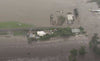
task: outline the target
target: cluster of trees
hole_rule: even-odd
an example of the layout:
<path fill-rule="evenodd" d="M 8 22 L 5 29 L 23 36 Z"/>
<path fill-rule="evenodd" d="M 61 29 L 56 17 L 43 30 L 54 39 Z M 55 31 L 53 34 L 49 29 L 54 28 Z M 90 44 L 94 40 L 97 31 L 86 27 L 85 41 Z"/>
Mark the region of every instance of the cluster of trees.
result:
<path fill-rule="evenodd" d="M 56 32 L 54 33 L 57 34 L 59 36 L 64 37 L 68 37 L 73 35 L 73 34 L 70 27 L 66 27 L 68 28 L 58 28 Z"/>
<path fill-rule="evenodd" d="M 43 36 L 41 36 L 39 40 L 48 40 L 52 37 L 54 36 L 52 35 L 47 34 Z"/>
<path fill-rule="evenodd" d="M 79 28 L 82 34 L 86 33 L 84 30 L 84 28 L 80 26 Z"/>
<path fill-rule="evenodd" d="M 53 32 L 53 34 L 48 34 L 44 36 L 40 37 L 40 40 L 48 40 L 53 37 L 59 37 L 57 36 L 64 37 L 69 37 L 73 35 L 73 34 L 70 27 L 66 27 L 68 28 L 56 28 L 56 31 Z M 53 30 L 54 30 L 54 29 L 53 28 Z"/>
<path fill-rule="evenodd" d="M 98 44 L 100 44 L 100 42 L 98 42 L 99 36 L 98 38 L 98 34 L 95 33 L 91 40 L 89 44 L 90 48 L 94 51 L 93 52 L 100 55 L 100 47 L 99 49 Z"/>
<path fill-rule="evenodd" d="M 77 58 L 75 58 L 79 55 L 77 54 L 84 56 L 86 53 L 85 46 L 81 46 L 79 50 L 75 49 L 73 49 L 70 51 L 69 60 L 70 61 L 77 61 Z"/>

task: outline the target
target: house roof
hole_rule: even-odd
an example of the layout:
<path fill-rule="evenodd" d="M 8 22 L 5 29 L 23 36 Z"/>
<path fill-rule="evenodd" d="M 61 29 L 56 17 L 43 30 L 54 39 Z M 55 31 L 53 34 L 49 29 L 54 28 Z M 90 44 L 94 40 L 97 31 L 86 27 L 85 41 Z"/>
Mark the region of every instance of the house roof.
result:
<path fill-rule="evenodd" d="M 72 14 L 68 14 L 67 16 L 68 20 L 73 20 L 73 15 Z"/>
<path fill-rule="evenodd" d="M 46 35 L 46 32 L 42 31 L 37 31 L 37 35 L 42 36 Z"/>

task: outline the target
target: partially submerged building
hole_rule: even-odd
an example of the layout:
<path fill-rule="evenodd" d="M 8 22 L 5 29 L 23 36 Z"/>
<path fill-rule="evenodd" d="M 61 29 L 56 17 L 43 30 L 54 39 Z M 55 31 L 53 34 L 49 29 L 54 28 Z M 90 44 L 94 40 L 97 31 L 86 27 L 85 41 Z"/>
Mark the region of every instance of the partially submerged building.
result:
<path fill-rule="evenodd" d="M 68 13 L 67 16 L 67 24 L 73 24 L 74 19 L 74 15 L 72 13 Z"/>

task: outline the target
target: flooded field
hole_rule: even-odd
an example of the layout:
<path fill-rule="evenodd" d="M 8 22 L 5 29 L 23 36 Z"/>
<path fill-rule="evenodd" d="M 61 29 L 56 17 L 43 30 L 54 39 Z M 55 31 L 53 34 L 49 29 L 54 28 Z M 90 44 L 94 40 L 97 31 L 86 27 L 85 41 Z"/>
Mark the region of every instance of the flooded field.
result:
<path fill-rule="evenodd" d="M 0 22 L 5 21 L 18 21 L 24 23 L 33 24 L 38 26 L 45 27 L 51 26 L 50 23 L 49 18 L 51 14 L 57 12 L 55 11 L 64 10 L 62 11 L 67 12 L 71 11 L 72 12 L 74 8 L 78 8 L 79 14 L 79 21 L 80 21 L 79 25 L 85 28 L 90 37 L 93 33 L 98 33 L 100 38 L 100 15 L 93 13 L 89 11 L 90 8 L 94 9 L 98 9 L 98 8 L 97 4 L 93 2 L 94 3 L 87 3 L 88 0 L 0 0 Z M 65 59 L 67 58 L 65 57 L 69 54 L 69 50 L 71 50 L 73 48 L 77 48 L 81 45 L 83 45 L 79 42 L 83 42 L 80 40 L 76 40 L 66 41 L 68 39 L 65 39 L 65 41 L 55 43 L 38 43 L 28 44 L 27 39 L 24 37 L 13 37 L 9 38 L 3 37 L 0 36 L 0 61 L 2 61 L 8 59 L 14 59 L 15 61 L 24 60 L 23 58 L 27 57 L 27 60 L 32 57 L 32 58 L 37 58 L 35 59 L 33 60 L 37 61 L 35 60 L 39 61 L 40 58 L 41 61 L 43 57 L 43 61 L 48 61 L 46 60 L 48 59 L 44 57 L 48 57 L 52 59 L 51 61 L 55 61 L 57 60 L 53 58 L 56 57 L 58 60 L 59 56 L 61 60 L 59 61 L 69 61 Z M 100 60 L 100 58 L 97 56 L 88 51 L 89 53 L 90 54 L 85 56 L 87 57 L 85 59 L 81 59 L 82 57 L 77 61 L 96 61 Z M 87 46 L 88 43 L 82 43 L 85 44 Z M 76 27 L 77 24 L 73 25 Z M 62 39 L 56 39 L 59 40 L 64 40 Z M 90 40 L 85 40 L 85 42 L 88 41 Z M 18 58 L 20 60 L 15 60 Z M 32 61 L 33 59 L 29 60 Z M 38 56 L 39 59 L 37 59 Z M 93 60 L 90 59 L 93 58 Z M 64 14 L 66 14 L 65 12 Z M 64 55 L 64 59 L 63 57 Z M 72 47 L 69 47 L 70 46 Z M 49 61 L 51 60 L 48 60 Z"/>
<path fill-rule="evenodd" d="M 0 13 L 0 21 L 19 21 L 31 24 L 34 24 L 38 26 L 50 26 L 50 22 L 49 20 L 50 14 L 54 13 L 59 10 L 64 10 L 66 13 L 66 11 L 68 12 L 72 10 L 76 5 L 78 0 L 0 0 L 0 10 L 1 8 Z"/>

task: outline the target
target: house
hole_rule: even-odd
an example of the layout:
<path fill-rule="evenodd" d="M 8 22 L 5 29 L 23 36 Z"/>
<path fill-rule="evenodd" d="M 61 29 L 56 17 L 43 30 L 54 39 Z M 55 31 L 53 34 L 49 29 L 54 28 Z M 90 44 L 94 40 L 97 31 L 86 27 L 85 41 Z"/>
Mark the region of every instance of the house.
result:
<path fill-rule="evenodd" d="M 81 32 L 80 29 L 72 29 L 72 33 L 73 33 L 77 34 Z"/>
<path fill-rule="evenodd" d="M 46 35 L 46 32 L 42 31 L 37 31 L 37 35 L 39 36 L 43 36 Z"/>
<path fill-rule="evenodd" d="M 73 18 L 74 15 L 72 13 L 68 13 L 67 16 L 67 24 L 72 24 L 74 20 L 74 16 Z"/>

